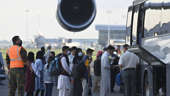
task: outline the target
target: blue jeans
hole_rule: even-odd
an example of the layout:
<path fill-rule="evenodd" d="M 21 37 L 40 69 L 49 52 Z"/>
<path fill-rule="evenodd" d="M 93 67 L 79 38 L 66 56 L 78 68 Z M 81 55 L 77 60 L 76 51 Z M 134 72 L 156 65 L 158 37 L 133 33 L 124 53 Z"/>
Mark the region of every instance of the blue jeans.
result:
<path fill-rule="evenodd" d="M 53 83 L 45 83 L 45 96 L 52 96 Z"/>

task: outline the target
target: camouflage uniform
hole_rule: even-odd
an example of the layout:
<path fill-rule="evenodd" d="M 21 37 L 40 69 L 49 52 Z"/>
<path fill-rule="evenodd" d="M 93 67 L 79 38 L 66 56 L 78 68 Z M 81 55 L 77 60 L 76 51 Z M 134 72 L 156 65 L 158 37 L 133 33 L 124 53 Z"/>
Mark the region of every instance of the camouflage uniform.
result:
<path fill-rule="evenodd" d="M 10 90 L 8 96 L 15 96 L 16 88 L 18 88 L 18 96 L 24 96 L 24 90 L 25 76 L 24 68 L 12 68 L 14 69 L 10 69 L 9 76 L 9 86 Z"/>
<path fill-rule="evenodd" d="M 16 96 L 24 96 L 24 90 L 25 76 L 25 68 L 11 68 L 11 69 L 9 68 L 10 64 L 10 59 L 7 53 L 6 56 L 6 61 L 8 66 L 9 74 L 9 92 L 8 96 L 15 96 L 16 88 L 18 92 L 18 95 Z M 20 52 L 22 60 L 24 61 L 22 62 L 26 62 L 27 60 L 27 54 L 26 50 L 22 47 Z"/>

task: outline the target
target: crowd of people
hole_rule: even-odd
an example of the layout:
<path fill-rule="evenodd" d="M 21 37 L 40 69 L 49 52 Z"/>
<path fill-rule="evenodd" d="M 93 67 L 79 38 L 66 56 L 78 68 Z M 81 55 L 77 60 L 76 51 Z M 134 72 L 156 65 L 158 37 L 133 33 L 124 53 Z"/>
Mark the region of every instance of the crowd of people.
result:
<path fill-rule="evenodd" d="M 18 96 L 24 96 L 25 92 L 27 96 L 52 96 L 53 86 L 57 86 L 58 96 L 111 96 L 111 93 L 114 92 L 115 80 L 118 79 L 117 82 L 119 86 L 123 85 L 122 90 L 119 90 L 124 92 L 125 96 L 135 96 L 135 72 L 136 66 L 139 62 L 139 58 L 134 54 L 128 51 L 128 45 L 123 45 L 124 53 L 120 56 L 121 52 L 119 48 L 115 49 L 114 46 L 110 45 L 106 47 L 102 50 L 97 52 L 96 57 L 97 58 L 93 58 L 93 53 L 95 50 L 88 48 L 84 54 L 83 50 L 81 48 L 64 46 L 62 48 L 62 52 L 58 54 L 51 50 L 51 46 L 47 47 L 47 52 L 43 46 L 35 55 L 32 51 L 27 53 L 26 49 L 22 45 L 22 41 L 19 36 L 15 36 L 12 38 L 13 44 L 7 51 L 6 61 L 8 66 L 9 72 L 9 96 L 15 96 L 16 88 L 18 91 Z M 121 72 L 121 77 L 120 75 Z"/>

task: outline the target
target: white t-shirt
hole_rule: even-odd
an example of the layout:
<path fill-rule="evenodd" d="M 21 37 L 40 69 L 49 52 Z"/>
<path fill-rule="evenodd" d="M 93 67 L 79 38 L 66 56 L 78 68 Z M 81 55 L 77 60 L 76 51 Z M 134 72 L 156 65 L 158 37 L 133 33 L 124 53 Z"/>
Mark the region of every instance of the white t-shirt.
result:
<path fill-rule="evenodd" d="M 136 68 L 136 66 L 139 62 L 139 57 L 135 54 L 131 52 L 127 51 L 125 53 L 120 56 L 119 65 L 122 65 L 123 68 L 121 69 L 124 70 L 128 68 Z"/>

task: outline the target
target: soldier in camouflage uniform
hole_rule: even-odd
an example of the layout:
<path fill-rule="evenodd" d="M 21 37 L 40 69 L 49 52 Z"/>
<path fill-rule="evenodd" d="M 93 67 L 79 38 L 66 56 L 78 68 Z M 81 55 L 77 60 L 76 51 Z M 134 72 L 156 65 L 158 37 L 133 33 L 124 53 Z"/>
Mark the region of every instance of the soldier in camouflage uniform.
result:
<path fill-rule="evenodd" d="M 15 96 L 16 88 L 18 91 L 18 96 L 24 96 L 24 91 L 25 75 L 25 69 L 24 67 L 26 63 L 27 59 L 27 54 L 26 50 L 22 47 L 22 40 L 18 37 L 20 36 L 15 36 L 12 38 L 13 44 L 14 45 L 10 47 L 7 51 L 6 60 L 8 67 L 9 73 L 8 71 L 9 75 L 9 91 L 8 96 Z"/>

